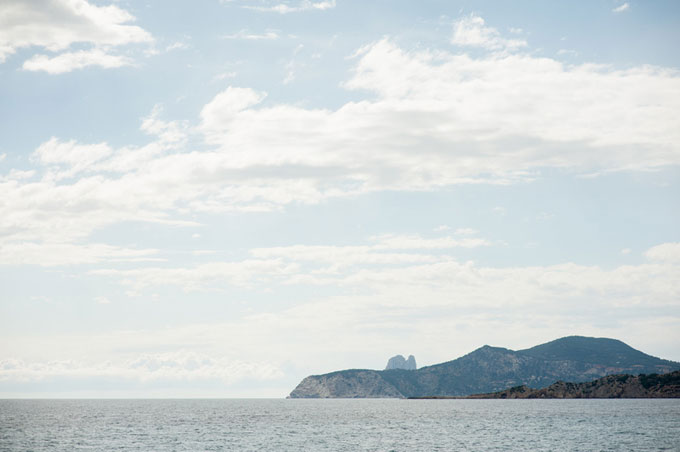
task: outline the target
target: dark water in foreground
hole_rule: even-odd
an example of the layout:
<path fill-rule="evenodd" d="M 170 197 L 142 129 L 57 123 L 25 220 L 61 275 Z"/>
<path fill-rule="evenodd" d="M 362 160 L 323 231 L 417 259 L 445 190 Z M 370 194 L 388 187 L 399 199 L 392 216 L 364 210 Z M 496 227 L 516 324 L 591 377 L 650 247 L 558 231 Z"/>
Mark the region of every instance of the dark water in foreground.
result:
<path fill-rule="evenodd" d="M 311 400 L 246 400 L 225 399 L 221 400 L 0 400 L 0 451 L 261 451 L 465 451 L 637 451 L 680 450 L 680 400 Z"/>

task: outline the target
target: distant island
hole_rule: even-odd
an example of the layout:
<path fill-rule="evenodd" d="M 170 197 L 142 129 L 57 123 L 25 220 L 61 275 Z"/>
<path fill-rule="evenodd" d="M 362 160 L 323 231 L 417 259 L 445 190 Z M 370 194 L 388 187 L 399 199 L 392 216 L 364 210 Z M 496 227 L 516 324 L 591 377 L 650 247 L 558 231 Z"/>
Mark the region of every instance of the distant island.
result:
<path fill-rule="evenodd" d="M 584 398 L 591 399 L 614 398 L 680 398 L 680 370 L 665 374 L 644 374 L 636 376 L 627 374 L 611 375 L 590 382 L 572 383 L 559 381 L 545 388 L 537 389 L 530 388 L 525 385 L 515 387 L 493 393 L 472 395 L 461 397 L 436 396 L 430 397 L 411 397 L 411 399 L 545 399 L 580 399 Z"/>
<path fill-rule="evenodd" d="M 596 394 L 595 387 L 609 387 L 611 391 L 625 383 L 627 389 L 622 394 L 642 394 L 638 384 L 650 394 L 666 389 L 653 389 L 657 383 L 665 385 L 664 375 L 680 370 L 680 363 L 651 356 L 639 351 L 616 339 L 569 336 L 527 349 L 515 351 L 499 347 L 484 346 L 458 359 L 418 369 L 391 368 L 386 370 L 352 369 L 305 377 L 290 394 L 290 398 L 433 398 L 472 396 L 488 398 L 540 398 L 540 394 L 553 394 L 556 398 L 561 394 Z M 596 380 L 610 375 L 614 380 L 604 380 L 592 387 L 568 386 Z M 394 363 L 403 366 L 406 361 L 401 355 Z"/>

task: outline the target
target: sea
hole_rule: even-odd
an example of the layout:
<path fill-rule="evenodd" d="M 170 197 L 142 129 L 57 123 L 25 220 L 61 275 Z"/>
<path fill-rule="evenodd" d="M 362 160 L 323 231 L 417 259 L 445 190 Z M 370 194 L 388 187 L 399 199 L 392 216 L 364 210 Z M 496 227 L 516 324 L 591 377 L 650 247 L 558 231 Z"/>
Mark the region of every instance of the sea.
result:
<path fill-rule="evenodd" d="M 210 451 L 680 451 L 680 399 L 532 400 L 414 400 L 378 399 L 260 399 L 38 400 L 0 400 L 0 450 L 28 452 L 47 451 L 189 451 L 193 452 Z"/>

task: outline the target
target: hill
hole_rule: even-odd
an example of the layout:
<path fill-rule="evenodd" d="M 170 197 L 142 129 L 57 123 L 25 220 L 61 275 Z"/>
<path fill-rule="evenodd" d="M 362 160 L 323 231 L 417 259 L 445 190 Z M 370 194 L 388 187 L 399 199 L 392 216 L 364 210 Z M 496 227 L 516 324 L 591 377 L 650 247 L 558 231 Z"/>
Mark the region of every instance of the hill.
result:
<path fill-rule="evenodd" d="M 414 370 L 393 369 L 381 371 L 353 369 L 306 377 L 290 394 L 290 398 L 334 398 L 463 396 L 482 393 L 491 393 L 522 385 L 535 389 L 542 388 L 558 381 L 584 382 L 615 374 L 663 374 L 680 369 L 680 363 L 661 359 L 648 355 L 614 339 L 570 336 L 523 350 L 515 351 L 498 347 L 484 346 L 458 359 Z"/>
<path fill-rule="evenodd" d="M 526 386 L 520 386 L 489 394 L 479 394 L 466 397 L 473 399 L 521 399 L 554 398 L 566 399 L 579 398 L 680 398 L 680 370 L 661 375 L 655 374 L 634 376 L 629 374 L 607 376 L 590 382 L 576 383 L 567 383 L 559 381 L 545 388 L 539 389 L 533 389 Z"/>

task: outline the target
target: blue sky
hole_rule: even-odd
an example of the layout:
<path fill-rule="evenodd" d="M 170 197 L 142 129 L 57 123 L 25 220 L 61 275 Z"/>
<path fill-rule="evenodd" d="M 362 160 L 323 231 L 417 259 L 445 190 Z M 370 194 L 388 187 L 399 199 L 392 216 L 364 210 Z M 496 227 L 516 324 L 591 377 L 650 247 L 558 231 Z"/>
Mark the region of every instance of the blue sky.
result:
<path fill-rule="evenodd" d="M 450 360 L 485 344 L 520 349 L 570 334 L 617 338 L 652 355 L 680 361 L 680 120 L 679 5 L 675 2 L 417 1 L 210 0 L 202 2 L 35 0 L 3 2 L 0 6 L 0 374 L 0 397 L 281 397 L 305 376 L 349 367 L 382 368 L 393 354 L 415 355 L 420 366 Z"/>

